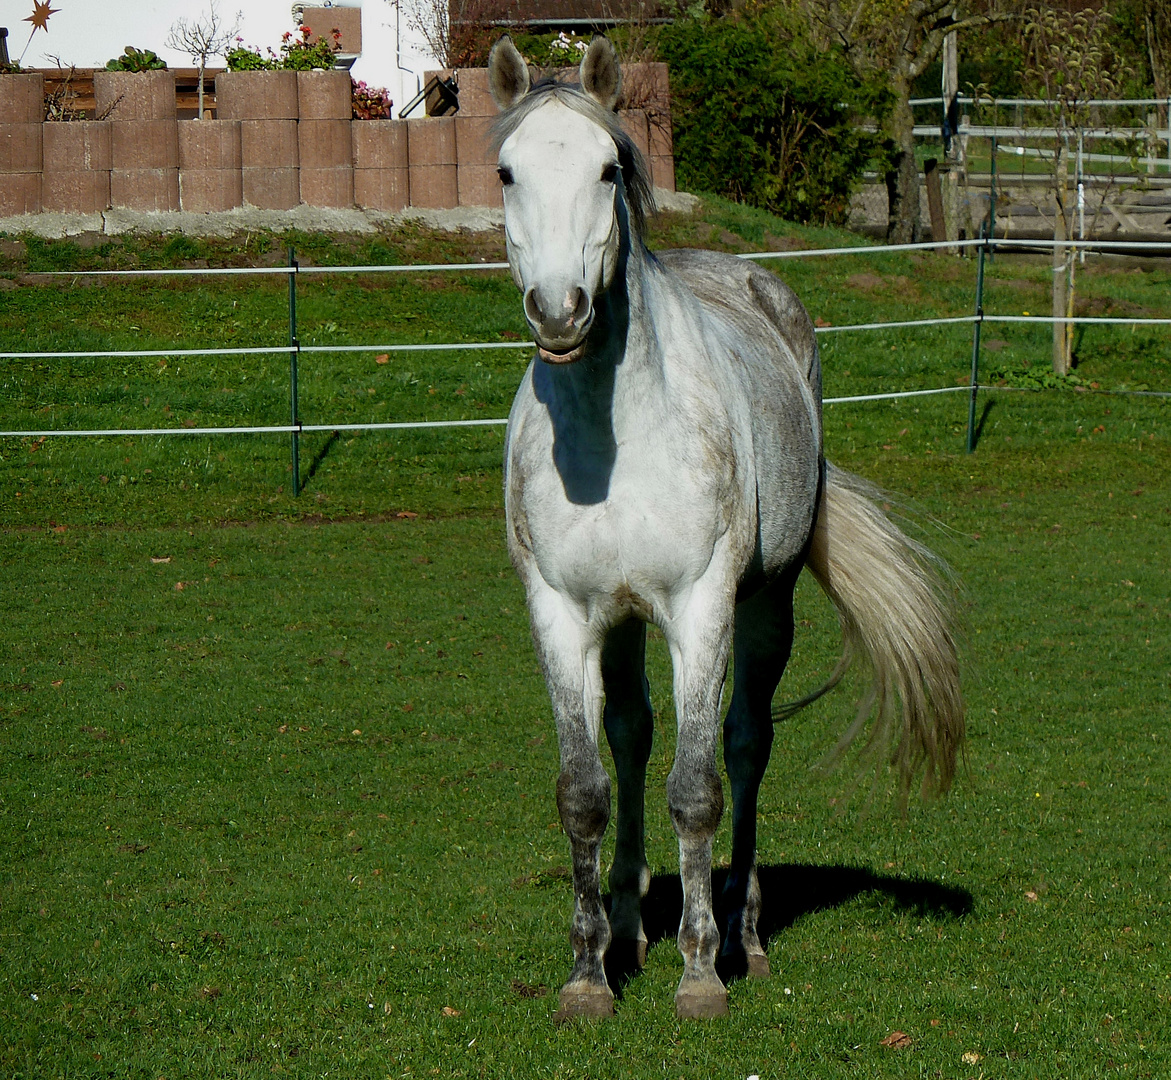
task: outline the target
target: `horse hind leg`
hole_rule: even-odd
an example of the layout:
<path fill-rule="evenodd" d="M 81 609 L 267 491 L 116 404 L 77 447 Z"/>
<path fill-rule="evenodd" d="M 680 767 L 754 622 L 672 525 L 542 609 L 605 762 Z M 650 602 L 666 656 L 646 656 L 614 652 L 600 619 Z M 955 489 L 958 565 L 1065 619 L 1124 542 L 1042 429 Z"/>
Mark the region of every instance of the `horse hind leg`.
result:
<path fill-rule="evenodd" d="M 757 930 L 762 904 L 756 865 L 758 792 L 769 760 L 773 738 L 771 700 L 787 663 L 793 639 L 792 578 L 776 582 L 737 606 L 734 637 L 734 690 L 724 726 L 724 750 L 732 797 L 732 859 L 722 898 L 727 918 L 720 965 L 731 975 L 769 976 L 770 968 Z"/>
<path fill-rule="evenodd" d="M 612 937 L 605 964 L 612 979 L 623 980 L 642 968 L 646 960 L 647 940 L 641 918 L 641 901 L 648 889 L 650 876 L 645 855 L 644 826 L 644 802 L 646 770 L 653 739 L 653 717 L 645 673 L 646 624 L 632 620 L 611 630 L 602 651 L 602 675 L 606 699 L 603 716 L 604 729 L 614 757 L 617 777 L 616 849 L 610 876 L 611 903 L 610 922 Z"/>

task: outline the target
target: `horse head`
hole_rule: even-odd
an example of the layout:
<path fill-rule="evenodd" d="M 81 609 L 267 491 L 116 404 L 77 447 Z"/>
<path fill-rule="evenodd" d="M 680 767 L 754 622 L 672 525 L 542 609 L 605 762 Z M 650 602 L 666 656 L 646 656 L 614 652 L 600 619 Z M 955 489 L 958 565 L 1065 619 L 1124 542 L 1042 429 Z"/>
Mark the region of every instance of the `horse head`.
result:
<path fill-rule="evenodd" d="M 499 149 L 498 169 L 504 190 L 505 226 L 509 266 L 523 297 L 523 309 L 544 361 L 563 365 L 582 357 L 595 315 L 595 301 L 610 288 L 617 272 L 633 220 L 637 231 L 650 193 L 644 163 L 614 113 L 621 93 L 621 73 L 614 47 L 603 36 L 594 37 L 580 64 L 580 87 L 547 80 L 532 87 L 525 62 L 507 35 L 494 44 L 489 61 L 490 88 L 501 113 L 494 130 Z"/>

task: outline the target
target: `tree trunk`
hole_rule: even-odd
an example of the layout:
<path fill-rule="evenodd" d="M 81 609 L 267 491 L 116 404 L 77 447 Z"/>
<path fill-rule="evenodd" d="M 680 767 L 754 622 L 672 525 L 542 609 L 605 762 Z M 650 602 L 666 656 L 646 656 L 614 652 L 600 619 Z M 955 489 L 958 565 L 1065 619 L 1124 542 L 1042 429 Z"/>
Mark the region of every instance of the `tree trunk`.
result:
<path fill-rule="evenodd" d="M 1069 313 L 1069 283 L 1068 250 L 1064 242 L 1068 237 L 1067 201 L 1068 163 L 1068 148 L 1062 141 L 1057 152 L 1056 184 L 1055 243 L 1052 262 L 1053 278 L 1052 307 L 1054 317 L 1066 318 Z M 1053 345 L 1052 360 L 1054 373 L 1062 377 L 1070 372 L 1070 324 L 1056 321 L 1053 325 Z"/>
<path fill-rule="evenodd" d="M 920 240 L 920 209 L 918 171 L 915 159 L 913 128 L 914 122 L 910 103 L 910 82 L 896 74 L 891 81 L 897 99 L 890 119 L 890 129 L 894 146 L 890 168 L 885 177 L 888 195 L 888 219 L 887 242 L 892 244 L 916 242 Z"/>

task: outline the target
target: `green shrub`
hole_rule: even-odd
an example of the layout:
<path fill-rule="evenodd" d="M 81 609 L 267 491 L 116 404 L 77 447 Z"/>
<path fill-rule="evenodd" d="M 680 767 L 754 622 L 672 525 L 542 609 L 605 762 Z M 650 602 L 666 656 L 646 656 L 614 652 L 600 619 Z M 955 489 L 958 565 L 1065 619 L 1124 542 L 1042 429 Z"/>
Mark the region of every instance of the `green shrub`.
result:
<path fill-rule="evenodd" d="M 846 218 L 851 191 L 867 163 L 881 149 L 878 137 L 853 126 L 859 114 L 877 115 L 885 109 L 885 93 L 861 84 L 838 50 L 819 51 L 810 38 L 806 22 L 796 12 L 776 6 L 756 6 L 719 18 L 686 19 L 664 28 L 658 39 L 658 54 L 670 67 L 676 179 L 685 189 L 709 191 L 767 209 L 789 219 L 803 222 L 840 223 Z"/>
<path fill-rule="evenodd" d="M 267 57 L 261 54 L 258 48 L 244 47 L 241 39 L 237 38 L 238 45 L 224 56 L 229 71 L 267 70 L 279 69 L 292 70 L 334 69 L 335 55 L 340 49 L 340 33 L 335 27 L 331 32 L 329 39 L 321 38 L 315 42 L 309 41 L 313 30 L 303 24 L 296 33 L 284 32 L 279 56 L 269 48 Z"/>
<path fill-rule="evenodd" d="M 106 70 L 113 71 L 142 72 L 152 70 L 165 70 L 167 65 L 156 53 L 148 49 L 140 50 L 132 46 L 126 46 L 122 55 L 109 60 L 106 65 Z"/>
<path fill-rule="evenodd" d="M 990 365 L 984 373 L 982 381 L 987 385 L 1001 386 L 1028 389 L 1072 389 L 1083 385 L 1083 380 L 1073 374 L 1060 375 L 1055 373 L 1048 366 L 1042 365 L 1033 368 L 1027 361 L 1020 365 L 1015 365 L 1001 360 Z"/>
<path fill-rule="evenodd" d="M 280 48 L 281 58 L 278 62 L 279 67 L 293 70 L 332 69 L 335 64 L 335 53 L 340 50 L 340 33 L 336 28 L 331 31 L 331 37 L 328 41 L 324 36 L 315 42 L 310 41 L 312 30 L 307 25 L 302 25 L 295 35 L 289 32 L 283 34 Z"/>
<path fill-rule="evenodd" d="M 279 66 L 274 54 L 268 57 L 262 56 L 258 49 L 238 45 L 237 47 L 227 52 L 225 56 L 228 71 L 272 70 Z"/>
<path fill-rule="evenodd" d="M 562 31 L 558 33 L 534 34 L 521 31 L 513 34 L 514 42 L 528 63 L 541 70 L 560 68 L 575 68 L 579 65 L 589 42 L 588 38 Z"/>

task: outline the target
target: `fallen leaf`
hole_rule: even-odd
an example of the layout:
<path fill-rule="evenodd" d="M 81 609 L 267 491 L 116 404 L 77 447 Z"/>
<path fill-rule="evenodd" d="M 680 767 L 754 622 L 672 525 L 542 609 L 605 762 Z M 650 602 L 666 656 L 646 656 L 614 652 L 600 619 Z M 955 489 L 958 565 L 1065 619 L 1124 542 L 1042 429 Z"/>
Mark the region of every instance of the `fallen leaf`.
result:
<path fill-rule="evenodd" d="M 976 1065 L 981 1061 L 983 1056 L 977 1052 L 973 1051 L 967 1051 L 962 1055 L 961 1060 L 965 1065 Z"/>
<path fill-rule="evenodd" d="M 379 355 L 375 357 L 375 362 L 380 365 L 388 364 L 389 360 L 389 355 L 384 353 Z"/>
<path fill-rule="evenodd" d="M 1033 902 L 1038 902 L 1038 895 L 1035 891 L 1031 891 L 1026 891 L 1025 896 L 1028 901 Z"/>
<path fill-rule="evenodd" d="M 50 683 L 54 687 L 59 687 L 63 684 L 63 680 L 57 680 Z"/>
<path fill-rule="evenodd" d="M 417 512 L 401 511 L 396 514 L 396 518 L 401 519 L 414 519 L 418 517 Z"/>
<path fill-rule="evenodd" d="M 161 557 L 155 557 L 151 556 L 151 562 L 154 564 L 165 564 L 171 562 L 171 556 Z"/>
<path fill-rule="evenodd" d="M 442 1010 L 443 1015 L 451 1017 L 456 1017 L 462 1015 L 461 1011 L 445 1005 Z"/>
<path fill-rule="evenodd" d="M 829 321 L 825 320 L 819 316 L 814 319 L 814 326 L 822 328 L 834 325 Z"/>
<path fill-rule="evenodd" d="M 903 1032 L 897 1030 L 890 1033 L 887 1037 L 880 1041 L 879 1045 L 893 1049 L 903 1049 L 912 1046 L 912 1040 L 910 1036 Z"/>
<path fill-rule="evenodd" d="M 67 527 L 64 525 L 55 526 L 52 531 L 56 534 L 62 534 L 67 531 Z"/>

